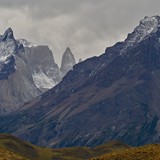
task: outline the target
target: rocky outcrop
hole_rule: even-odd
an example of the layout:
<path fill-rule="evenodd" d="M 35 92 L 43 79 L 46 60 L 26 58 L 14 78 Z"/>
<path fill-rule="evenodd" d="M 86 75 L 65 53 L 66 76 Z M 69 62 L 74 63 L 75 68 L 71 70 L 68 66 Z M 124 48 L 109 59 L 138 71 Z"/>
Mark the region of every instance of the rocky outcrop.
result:
<path fill-rule="evenodd" d="M 63 55 L 62 59 L 61 68 L 60 69 L 63 75 L 66 75 L 67 72 L 73 69 L 73 67 L 76 63 L 74 56 L 72 53 L 70 48 L 68 46 L 67 48 Z"/>
<path fill-rule="evenodd" d="M 57 65 L 54 60 L 53 55 L 50 49 L 46 46 L 41 46 L 35 45 L 25 40 L 15 40 L 12 29 L 8 28 L 4 34 L 4 35 L 0 36 L 0 113 L 10 112 L 17 109 L 25 103 L 29 102 L 34 98 L 41 94 L 45 91 L 51 88 L 55 85 L 61 80 L 62 76 L 60 71 Z"/>

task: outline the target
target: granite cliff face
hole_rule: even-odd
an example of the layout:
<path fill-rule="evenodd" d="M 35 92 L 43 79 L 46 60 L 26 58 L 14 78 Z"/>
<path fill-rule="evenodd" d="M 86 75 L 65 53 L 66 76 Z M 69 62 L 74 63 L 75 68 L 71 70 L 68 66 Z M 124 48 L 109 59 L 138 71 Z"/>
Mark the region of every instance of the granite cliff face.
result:
<path fill-rule="evenodd" d="M 0 113 L 7 112 L 11 111 L 18 108 L 21 105 L 35 97 L 40 94 L 40 91 L 34 86 L 33 81 L 26 67 L 24 62 L 21 58 L 22 55 L 23 57 L 24 52 L 24 48 L 22 44 L 15 40 L 12 29 L 10 27 L 4 34 L 3 36 L 0 36 Z"/>
<path fill-rule="evenodd" d="M 73 54 L 72 53 L 70 48 L 68 47 L 64 53 L 62 57 L 62 58 L 61 68 L 60 69 L 63 75 L 67 75 L 65 74 L 69 72 L 68 71 L 72 70 L 74 65 L 76 64 L 76 62 Z"/>
<path fill-rule="evenodd" d="M 0 113 L 10 112 L 17 109 L 25 103 L 30 101 L 37 96 L 41 94 L 45 91 L 51 88 L 59 82 L 61 81 L 62 75 L 57 65 L 54 60 L 52 53 L 47 46 L 39 46 L 26 41 L 27 40 L 16 40 L 14 37 L 13 32 L 10 27 L 4 34 L 5 35 L 0 36 Z"/>
<path fill-rule="evenodd" d="M 62 78 L 62 74 L 58 66 L 55 62 L 52 51 L 48 48 L 48 46 L 37 45 L 27 41 L 23 39 L 20 39 L 19 42 L 21 42 L 23 45 L 25 49 L 25 54 L 24 52 L 23 58 L 32 76 L 35 86 L 43 92 L 48 90 L 49 89 L 50 89 L 60 82 Z"/>
<path fill-rule="evenodd" d="M 107 48 L 104 54 L 99 57 L 93 57 L 74 66 L 72 71 L 69 72 L 58 85 L 53 88 L 23 107 L 20 111 L 0 117 L 0 131 L 13 133 L 36 144 L 53 147 L 80 146 L 92 146 L 100 144 L 109 140 L 121 140 L 132 145 L 140 145 L 148 143 L 160 142 L 160 63 L 160 16 L 154 16 L 152 17 L 145 17 L 135 29 L 127 38 L 124 42 L 120 42 L 111 47 Z"/>

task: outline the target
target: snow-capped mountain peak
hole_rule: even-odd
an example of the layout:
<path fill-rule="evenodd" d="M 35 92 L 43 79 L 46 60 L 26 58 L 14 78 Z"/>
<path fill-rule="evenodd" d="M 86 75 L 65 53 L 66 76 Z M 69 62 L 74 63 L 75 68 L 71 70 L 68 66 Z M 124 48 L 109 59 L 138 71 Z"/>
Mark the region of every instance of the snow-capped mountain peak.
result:
<path fill-rule="evenodd" d="M 60 82 L 62 78 L 61 72 L 58 66 L 55 62 L 52 52 L 48 46 L 42 45 L 37 45 L 30 42 L 24 39 L 18 40 L 14 38 L 14 33 L 12 29 L 8 28 L 3 35 L 0 35 L 0 102 L 1 100 L 0 107 L 0 113 L 9 112 L 14 110 L 21 106 L 28 101 L 30 101 L 41 94 L 54 86 Z"/>
<path fill-rule="evenodd" d="M 6 60 L 8 56 L 9 57 L 15 54 L 17 54 L 21 52 L 25 52 L 24 51 L 23 45 L 19 43 L 19 42 L 15 40 L 13 30 L 10 28 L 9 27 L 1 37 L 0 35 L 0 60 L 1 62 Z"/>
<path fill-rule="evenodd" d="M 14 39 L 13 30 L 10 28 L 8 28 L 5 32 L 2 37 L 2 41 L 5 41 L 9 39 Z"/>
<path fill-rule="evenodd" d="M 136 27 L 132 33 L 128 34 L 128 36 L 125 40 L 124 42 L 125 46 L 122 50 L 121 53 L 122 54 L 124 54 L 125 53 L 127 48 L 131 47 L 135 44 L 139 43 L 140 42 L 149 36 L 153 33 L 157 31 L 160 26 L 160 16 L 154 16 L 150 17 L 146 16 L 142 21 L 141 19 L 139 26 Z"/>
<path fill-rule="evenodd" d="M 5 32 L 0 38 L 0 61 L 5 61 L 7 58 L 8 57 L 15 53 L 17 46 L 17 44 L 14 38 L 13 31 L 11 28 L 8 28 Z"/>

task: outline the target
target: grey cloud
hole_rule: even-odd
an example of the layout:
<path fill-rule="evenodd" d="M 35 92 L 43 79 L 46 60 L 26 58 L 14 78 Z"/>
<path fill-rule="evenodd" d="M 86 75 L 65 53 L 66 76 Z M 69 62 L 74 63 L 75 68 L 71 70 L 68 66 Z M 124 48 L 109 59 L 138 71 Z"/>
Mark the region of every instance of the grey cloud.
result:
<path fill-rule="evenodd" d="M 80 57 L 84 58 L 103 53 L 106 47 L 124 39 L 127 35 L 127 33 L 132 31 L 136 25 L 138 25 L 140 19 L 147 15 L 150 16 L 160 14 L 159 8 L 160 4 L 160 0 L 90 0 L 23 0 L 0 0 L 0 8 L 1 12 L 0 17 L 0 32 L 3 32 L 9 25 L 13 28 L 15 33 L 18 38 L 22 37 L 35 42 L 48 45 L 52 48 L 54 55 L 56 59 L 60 63 L 61 56 L 67 46 L 70 46 L 77 59 Z"/>

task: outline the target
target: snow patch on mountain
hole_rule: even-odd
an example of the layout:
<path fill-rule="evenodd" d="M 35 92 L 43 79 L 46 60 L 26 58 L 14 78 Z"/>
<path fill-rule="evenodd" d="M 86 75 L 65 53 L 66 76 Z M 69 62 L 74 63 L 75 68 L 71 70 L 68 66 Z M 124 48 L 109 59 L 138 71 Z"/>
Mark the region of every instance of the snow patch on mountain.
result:
<path fill-rule="evenodd" d="M 24 47 L 29 47 L 29 48 L 33 47 L 37 47 L 39 45 L 28 41 L 24 39 L 18 39 L 17 41 L 22 44 L 23 44 Z"/>
<path fill-rule="evenodd" d="M 53 53 L 48 46 L 42 45 L 38 45 L 24 39 L 20 39 L 16 40 L 14 37 L 13 30 L 10 28 L 8 28 L 3 35 L 0 35 L 0 102 L 1 100 L 0 107 L 0 114 L 3 107 L 3 112 L 7 112 L 15 110 L 26 102 L 31 100 L 49 89 L 50 89 L 59 83 L 64 75 L 60 70 L 54 59 Z M 72 69 L 75 60 L 69 48 L 68 49 L 66 55 L 67 57 L 64 63 L 66 68 L 65 73 Z M 7 98 L 7 103 L 6 101 Z"/>
<path fill-rule="evenodd" d="M 157 30 L 160 25 L 160 16 L 156 16 L 148 17 L 146 16 L 142 21 L 141 19 L 139 26 L 136 27 L 132 33 L 128 34 L 128 36 L 124 42 L 124 46 L 122 50 L 121 51 L 121 55 L 125 53 L 128 48 L 133 46 L 133 45 L 138 43 L 145 39 L 146 38 L 151 34 L 157 31 Z"/>
<path fill-rule="evenodd" d="M 49 89 L 55 86 L 55 84 L 52 78 L 49 78 L 43 71 L 39 71 L 39 72 L 33 74 L 32 76 L 35 84 L 37 88 L 44 88 Z"/>
<path fill-rule="evenodd" d="M 2 62 L 7 61 L 5 60 L 9 57 L 7 56 L 4 56 L 0 57 L 0 62 Z"/>

